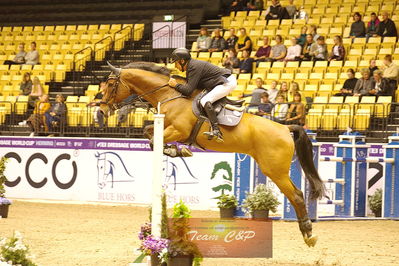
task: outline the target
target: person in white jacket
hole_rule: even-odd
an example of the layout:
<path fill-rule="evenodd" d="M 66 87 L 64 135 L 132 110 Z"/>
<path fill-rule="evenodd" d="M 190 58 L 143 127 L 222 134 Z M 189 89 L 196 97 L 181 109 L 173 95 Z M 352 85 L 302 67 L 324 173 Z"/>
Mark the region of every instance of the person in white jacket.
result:
<path fill-rule="evenodd" d="M 285 123 L 288 110 L 288 104 L 285 103 L 285 100 L 283 95 L 279 95 L 278 94 L 276 103 L 271 112 L 271 119 L 276 122 L 284 124 Z"/>
<path fill-rule="evenodd" d="M 301 45 L 298 44 L 296 38 L 292 38 L 291 40 L 292 46 L 291 46 L 287 49 L 287 53 L 285 58 L 284 61 L 292 61 L 299 60 L 299 56 L 301 55 L 302 49 Z"/>

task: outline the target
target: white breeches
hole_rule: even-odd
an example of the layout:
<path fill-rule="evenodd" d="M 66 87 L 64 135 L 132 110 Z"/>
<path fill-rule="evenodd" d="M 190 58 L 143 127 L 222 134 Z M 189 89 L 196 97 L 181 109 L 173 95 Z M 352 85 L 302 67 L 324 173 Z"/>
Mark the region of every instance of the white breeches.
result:
<path fill-rule="evenodd" d="M 230 75 L 227 79 L 227 82 L 223 84 L 217 86 L 205 95 L 200 101 L 201 105 L 203 106 L 208 102 L 209 102 L 213 103 L 222 98 L 230 94 L 230 92 L 234 90 L 235 89 L 237 85 L 237 81 L 234 75 Z"/>

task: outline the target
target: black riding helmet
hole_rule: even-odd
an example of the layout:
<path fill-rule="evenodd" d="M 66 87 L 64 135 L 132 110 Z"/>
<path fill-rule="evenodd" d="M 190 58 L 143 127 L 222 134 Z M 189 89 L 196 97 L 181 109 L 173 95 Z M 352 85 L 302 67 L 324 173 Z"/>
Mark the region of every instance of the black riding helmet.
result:
<path fill-rule="evenodd" d="M 173 51 L 171 56 L 172 60 L 172 64 L 173 63 L 178 60 L 183 60 L 187 61 L 191 59 L 191 55 L 189 50 L 185 48 L 178 48 Z"/>

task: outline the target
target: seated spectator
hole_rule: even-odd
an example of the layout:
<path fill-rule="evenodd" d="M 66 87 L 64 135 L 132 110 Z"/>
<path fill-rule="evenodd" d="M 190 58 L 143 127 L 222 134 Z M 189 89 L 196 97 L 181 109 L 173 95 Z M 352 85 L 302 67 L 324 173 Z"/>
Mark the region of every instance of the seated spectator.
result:
<path fill-rule="evenodd" d="M 299 84 L 296 82 L 292 82 L 289 90 L 287 94 L 287 102 L 291 103 L 292 102 L 294 101 L 294 95 L 298 93 L 300 94 Z"/>
<path fill-rule="evenodd" d="M 33 83 L 31 92 L 29 95 L 29 103 L 33 108 L 35 105 L 35 101 L 39 99 L 44 93 L 44 90 L 42 85 L 40 82 L 40 81 L 36 75 L 33 80 Z"/>
<path fill-rule="evenodd" d="M 298 10 L 294 16 L 294 23 L 296 19 L 300 20 L 305 20 L 307 22 L 309 17 L 305 9 L 304 10 L 304 6 L 301 6 L 299 10 Z"/>
<path fill-rule="evenodd" d="M 36 49 L 36 42 L 32 42 L 31 45 L 31 51 L 27 52 L 25 56 L 25 64 L 30 65 L 34 65 L 39 64 L 39 54 L 37 50 Z"/>
<path fill-rule="evenodd" d="M 252 73 L 253 66 L 254 60 L 255 59 L 248 57 L 250 56 L 250 52 L 248 50 L 244 50 L 242 53 L 243 58 L 240 62 L 239 66 L 240 70 L 240 73 Z"/>
<path fill-rule="evenodd" d="M 285 8 L 288 16 L 288 18 L 294 19 L 295 16 L 298 11 L 297 7 L 293 4 L 294 1 L 293 0 L 289 0 L 289 6 L 288 4 Z"/>
<path fill-rule="evenodd" d="M 313 58 L 313 61 L 326 61 L 327 59 L 328 54 L 327 50 L 327 46 L 325 43 L 325 38 L 322 36 L 320 36 L 315 43 L 313 43 L 310 49 L 309 55 Z"/>
<path fill-rule="evenodd" d="M 386 55 L 384 58 L 383 63 L 385 68 L 384 68 L 383 72 L 383 76 L 389 80 L 391 84 L 392 88 L 396 89 L 398 84 L 399 76 L 399 66 L 392 62 L 392 55 Z"/>
<path fill-rule="evenodd" d="M 104 115 L 101 111 L 99 106 L 101 101 L 103 97 L 103 91 L 105 90 L 106 86 L 106 82 L 101 82 L 99 91 L 95 96 L 92 102 L 88 103 L 87 106 L 88 107 L 93 107 L 93 117 L 95 122 L 98 123 L 100 129 L 103 129 L 104 125 Z"/>
<path fill-rule="evenodd" d="M 252 50 L 252 42 L 248 35 L 247 37 L 246 29 L 244 28 L 240 28 L 240 34 L 241 34 L 238 38 L 236 45 L 236 51 L 241 51 L 248 50 L 250 53 Z"/>
<path fill-rule="evenodd" d="M 288 109 L 288 105 L 289 104 L 285 103 L 284 97 L 280 95 L 280 96 L 277 97 L 276 102 L 271 112 L 271 119 L 279 123 L 285 124 Z"/>
<path fill-rule="evenodd" d="M 24 43 L 20 43 L 18 46 L 18 52 L 15 56 L 13 60 L 5 60 L 4 63 L 6 65 L 19 64 L 23 64 L 25 63 L 25 59 L 26 53 L 24 49 L 25 45 Z"/>
<path fill-rule="evenodd" d="M 246 1 L 242 0 L 236 0 L 232 1 L 232 2 L 230 6 L 230 12 L 232 12 L 243 11 L 246 5 L 245 6 Z"/>
<path fill-rule="evenodd" d="M 309 34 L 306 37 L 306 41 L 303 46 L 302 53 L 301 57 L 300 55 L 300 60 L 303 61 L 311 61 L 312 58 L 311 53 L 311 49 L 312 45 L 316 42 L 313 41 L 313 36 Z"/>
<path fill-rule="evenodd" d="M 24 73 L 22 82 L 20 84 L 20 90 L 22 95 L 26 95 L 27 96 L 31 94 L 32 90 L 33 82 L 32 84 L 31 75 L 29 72 L 25 72 L 27 73 Z"/>
<path fill-rule="evenodd" d="M 248 1 L 246 10 L 250 11 L 263 10 L 264 3 L 263 0 L 251 0 L 249 1 Z"/>
<path fill-rule="evenodd" d="M 50 132 L 54 130 L 54 126 L 57 126 L 62 122 L 66 120 L 66 114 L 67 108 L 64 102 L 64 98 L 61 94 L 57 94 L 59 95 L 56 95 L 56 101 L 51 107 L 44 115 L 45 115 L 45 119 L 46 125 L 48 129 Z"/>
<path fill-rule="evenodd" d="M 284 98 L 286 102 L 288 98 L 288 83 L 285 81 L 284 80 L 281 84 L 280 88 L 277 95 L 282 95 Z"/>
<path fill-rule="evenodd" d="M 228 53 L 226 54 L 224 59 L 222 63 L 223 67 L 224 67 L 231 70 L 239 68 L 239 63 L 240 63 L 239 59 L 238 59 L 236 54 L 235 49 L 229 49 Z"/>
<path fill-rule="evenodd" d="M 306 39 L 308 34 L 307 33 L 308 29 L 307 26 L 303 26 L 301 30 L 301 33 L 298 39 L 298 44 L 302 46 L 304 46 L 305 42 L 306 44 Z M 314 37 L 311 34 L 312 38 Z"/>
<path fill-rule="evenodd" d="M 343 47 L 342 40 L 341 36 L 338 36 L 338 35 L 334 37 L 334 45 L 331 52 L 329 59 L 329 61 L 343 61 L 345 57 L 345 48 Z"/>
<path fill-rule="evenodd" d="M 273 61 L 271 62 L 278 61 L 283 61 L 287 53 L 287 50 L 285 46 L 282 42 L 283 42 L 283 39 L 281 35 L 276 35 L 275 42 L 276 40 L 276 44 L 271 48 L 271 52 L 269 58 L 268 57 L 266 61 Z"/>
<path fill-rule="evenodd" d="M 226 41 L 226 45 L 227 45 L 226 49 L 235 49 L 237 41 L 238 41 L 238 37 L 235 34 L 235 29 L 233 28 L 232 27 L 229 31 L 230 34 L 227 40 Z"/>
<path fill-rule="evenodd" d="M 287 49 L 287 53 L 285 59 L 284 57 L 284 61 L 296 61 L 300 60 L 302 49 L 301 45 L 297 44 L 297 40 L 294 36 L 291 40 L 291 44 L 293 44 Z"/>
<path fill-rule="evenodd" d="M 258 111 L 256 114 L 270 119 L 271 112 L 273 108 L 274 104 L 269 101 L 269 96 L 267 92 L 265 92 L 261 94 L 261 102 L 259 106 L 258 107 Z"/>
<path fill-rule="evenodd" d="M 277 20 L 285 19 L 289 18 L 287 11 L 284 7 L 282 7 L 279 1 L 280 0 L 272 0 L 272 5 L 268 7 L 268 8 L 266 11 L 266 20 Z"/>
<path fill-rule="evenodd" d="M 355 12 L 353 16 L 353 18 L 354 22 L 351 24 L 350 33 L 350 37 L 352 38 L 361 37 L 365 37 L 366 35 L 366 31 L 364 22 L 361 19 L 361 15 L 359 12 Z"/>
<path fill-rule="evenodd" d="M 263 46 L 259 47 L 255 55 L 255 60 L 259 65 L 259 62 L 264 62 L 270 55 L 271 50 L 271 46 L 269 44 L 269 39 L 266 35 L 263 39 Z"/>
<path fill-rule="evenodd" d="M 305 125 L 305 107 L 303 103 L 302 104 L 301 94 L 297 93 L 294 96 L 294 100 L 290 105 L 286 118 L 286 123 L 289 124 L 294 124 L 301 125 L 301 126 Z"/>
<path fill-rule="evenodd" d="M 348 69 L 347 72 L 348 79 L 346 80 L 345 81 L 342 88 L 341 87 L 340 93 L 335 94 L 335 96 L 352 96 L 357 82 L 358 80 L 355 76 L 355 71 L 352 69 Z"/>
<path fill-rule="evenodd" d="M 389 18 L 389 16 L 388 12 L 383 12 L 382 15 L 382 20 L 378 25 L 376 34 L 373 36 L 390 37 L 397 37 L 397 31 L 395 23 Z"/>
<path fill-rule="evenodd" d="M 201 51 L 205 52 L 209 50 L 211 43 L 211 37 L 209 36 L 207 28 L 201 28 L 200 30 L 200 34 L 196 41 L 197 43 L 198 50 Z"/>
<path fill-rule="evenodd" d="M 311 34 L 313 36 L 313 40 L 316 41 L 317 41 L 317 40 L 320 36 L 317 32 L 317 26 L 315 25 L 310 25 L 308 34 Z"/>
<path fill-rule="evenodd" d="M 257 109 L 257 108 L 261 102 L 261 94 L 267 92 L 265 88 L 263 86 L 263 81 L 261 78 L 257 78 L 255 82 L 257 87 L 253 90 L 251 94 L 243 94 L 242 97 L 251 97 L 251 100 L 248 106 L 248 110 L 253 109 Z"/>
<path fill-rule="evenodd" d="M 353 93 L 353 96 L 361 96 L 368 95 L 369 89 L 371 85 L 370 72 L 368 68 L 363 68 L 361 71 L 362 76 L 361 78 L 357 80 Z"/>
<path fill-rule="evenodd" d="M 377 29 L 380 22 L 380 21 L 376 13 L 372 12 L 371 15 L 371 20 L 368 22 L 366 31 L 366 35 L 367 37 L 371 37 L 377 34 Z"/>
<path fill-rule="evenodd" d="M 214 32 L 214 36 L 211 40 L 211 44 L 209 50 L 209 52 L 218 52 L 222 51 L 226 49 L 226 42 L 222 36 L 220 34 L 220 29 L 215 29 Z"/>
<path fill-rule="evenodd" d="M 45 131 L 47 132 L 48 131 L 47 126 L 44 122 L 45 122 L 45 118 L 44 115 L 50 108 L 49 98 L 47 94 L 44 94 L 39 100 L 36 104 L 34 111 L 34 112 L 27 120 L 27 124 L 30 128 L 31 132 L 30 137 L 32 137 L 40 131 L 40 126 L 45 126 Z"/>
<path fill-rule="evenodd" d="M 376 70 L 378 70 L 378 66 L 376 65 L 376 61 L 375 59 L 371 59 L 370 62 L 369 71 L 370 69 L 370 76 L 373 76 L 373 72 Z"/>
<path fill-rule="evenodd" d="M 271 82 L 271 86 L 267 91 L 269 96 L 269 100 L 274 104 L 276 103 L 276 100 L 278 92 L 277 85 L 278 85 L 277 81 L 273 81 Z"/>
<path fill-rule="evenodd" d="M 373 76 L 371 80 L 370 87 L 368 93 L 368 95 L 375 96 L 394 96 L 394 90 L 391 85 L 390 81 L 386 78 L 383 77 L 383 72 L 380 70 L 375 70 Z"/>

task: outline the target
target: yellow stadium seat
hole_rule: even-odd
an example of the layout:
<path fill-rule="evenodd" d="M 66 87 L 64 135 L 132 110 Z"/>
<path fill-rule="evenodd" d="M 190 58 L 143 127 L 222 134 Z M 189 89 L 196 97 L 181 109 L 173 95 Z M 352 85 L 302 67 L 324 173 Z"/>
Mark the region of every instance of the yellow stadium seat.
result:
<path fill-rule="evenodd" d="M 321 128 L 325 130 L 331 130 L 335 129 L 337 121 L 338 113 L 338 109 L 324 109 L 323 114 L 323 115 L 321 118 Z"/>
<path fill-rule="evenodd" d="M 27 110 L 29 98 L 29 96 L 21 95 L 18 98 L 16 104 L 15 102 L 16 113 L 19 114 L 25 114 Z"/>
<path fill-rule="evenodd" d="M 352 111 L 349 109 L 341 109 L 337 118 L 337 129 L 342 130 L 346 130 L 349 128 L 347 127 L 352 127 Z"/>
<path fill-rule="evenodd" d="M 379 96 L 377 100 L 377 102 L 374 115 L 378 117 L 386 117 L 389 115 L 390 109 L 390 105 L 392 101 L 392 96 Z"/>
<path fill-rule="evenodd" d="M 368 129 L 369 126 L 371 113 L 369 109 L 358 109 L 356 112 L 355 116 L 354 114 L 354 129 L 363 131 L 367 129 Z"/>
<path fill-rule="evenodd" d="M 306 124 L 310 130 L 315 130 L 319 129 L 320 125 L 321 118 L 322 114 L 322 110 L 318 109 L 309 109 L 309 110 L 306 116 Z"/>
<path fill-rule="evenodd" d="M 312 108 L 315 109 L 322 109 L 322 111 L 328 102 L 328 97 L 322 96 L 316 96 L 313 100 Z"/>

